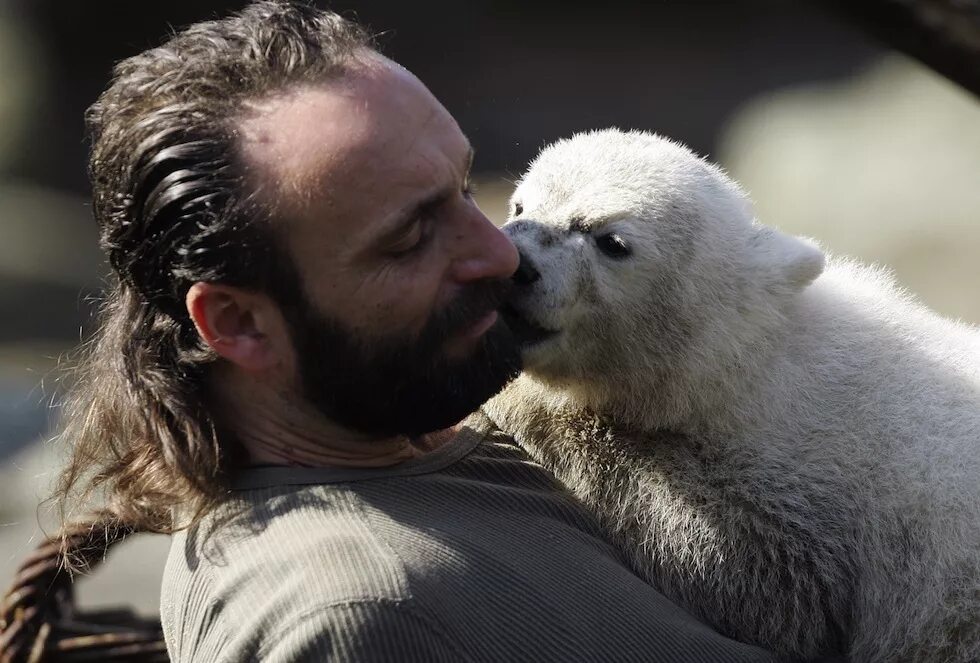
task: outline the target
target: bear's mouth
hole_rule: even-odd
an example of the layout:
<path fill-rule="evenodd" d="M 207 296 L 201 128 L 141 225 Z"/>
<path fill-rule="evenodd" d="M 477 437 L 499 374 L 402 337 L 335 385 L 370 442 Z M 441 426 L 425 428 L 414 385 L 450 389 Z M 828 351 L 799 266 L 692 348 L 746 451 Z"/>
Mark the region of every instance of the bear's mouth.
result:
<path fill-rule="evenodd" d="M 504 306 L 500 310 L 505 322 L 520 344 L 524 348 L 536 345 L 558 334 L 558 331 L 545 328 L 531 320 L 509 304 Z"/>

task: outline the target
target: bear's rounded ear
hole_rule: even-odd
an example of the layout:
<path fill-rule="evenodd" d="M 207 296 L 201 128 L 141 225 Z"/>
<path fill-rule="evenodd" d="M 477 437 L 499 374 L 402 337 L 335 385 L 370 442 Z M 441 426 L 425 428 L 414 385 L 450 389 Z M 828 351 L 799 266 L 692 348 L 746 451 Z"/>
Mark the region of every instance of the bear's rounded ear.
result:
<path fill-rule="evenodd" d="M 756 225 L 756 234 L 752 242 L 752 250 L 762 272 L 768 276 L 772 286 L 779 288 L 787 288 L 792 292 L 798 292 L 814 281 L 823 272 L 825 261 L 825 254 L 812 240 L 791 236 L 774 229 Z"/>

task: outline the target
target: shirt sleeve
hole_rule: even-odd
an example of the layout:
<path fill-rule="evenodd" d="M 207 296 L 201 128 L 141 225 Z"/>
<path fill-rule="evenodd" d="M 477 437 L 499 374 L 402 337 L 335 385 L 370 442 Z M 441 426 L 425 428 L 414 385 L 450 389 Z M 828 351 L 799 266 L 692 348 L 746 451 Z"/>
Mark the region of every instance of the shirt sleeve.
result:
<path fill-rule="evenodd" d="M 270 663 L 306 663 L 321 662 L 356 663 L 386 663 L 391 661 L 437 663 L 472 662 L 471 658 L 432 621 L 413 607 L 402 602 L 371 600 L 330 605 L 306 614 L 269 641 L 259 654 L 259 660 Z"/>

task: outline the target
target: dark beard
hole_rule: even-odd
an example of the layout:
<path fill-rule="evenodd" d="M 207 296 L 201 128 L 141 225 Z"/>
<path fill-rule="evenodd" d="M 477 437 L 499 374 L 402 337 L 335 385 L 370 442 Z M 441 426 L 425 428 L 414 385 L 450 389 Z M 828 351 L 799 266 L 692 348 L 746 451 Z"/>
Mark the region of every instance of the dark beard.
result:
<path fill-rule="evenodd" d="M 500 308 L 510 290 L 510 281 L 495 280 L 471 284 L 449 305 L 435 315 L 418 336 L 392 333 L 367 345 L 338 321 L 326 318 L 307 302 L 293 308 L 288 314 L 304 397 L 329 419 L 346 427 L 369 434 L 415 436 L 442 429 L 457 423 L 498 392 L 519 373 L 521 366 L 519 345 L 501 317 L 476 343 L 475 349 L 466 358 L 454 359 L 445 356 L 446 342 L 455 334 L 470 327 L 488 313 Z"/>

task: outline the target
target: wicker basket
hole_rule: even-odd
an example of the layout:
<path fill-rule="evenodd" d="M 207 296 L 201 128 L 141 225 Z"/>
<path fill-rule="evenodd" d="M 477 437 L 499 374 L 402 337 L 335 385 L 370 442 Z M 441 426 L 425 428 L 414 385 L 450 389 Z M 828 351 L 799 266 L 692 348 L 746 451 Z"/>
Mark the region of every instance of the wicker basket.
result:
<path fill-rule="evenodd" d="M 159 619 L 142 619 L 130 610 L 106 610 L 82 612 L 76 610 L 72 574 L 62 565 L 61 540 L 52 538 L 44 542 L 24 561 L 0 604 L 0 663 L 71 663 L 85 661 L 164 663 L 168 660 Z M 66 530 L 65 541 L 67 549 L 84 573 L 89 573 L 105 559 L 107 550 L 133 532 L 109 516 L 101 515 L 88 522 L 75 525 Z"/>

